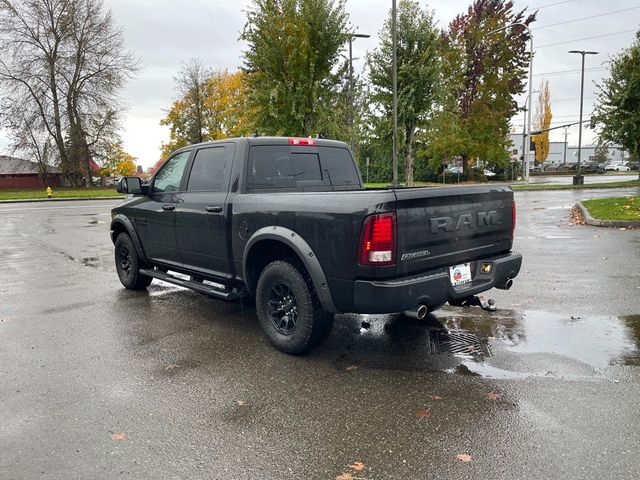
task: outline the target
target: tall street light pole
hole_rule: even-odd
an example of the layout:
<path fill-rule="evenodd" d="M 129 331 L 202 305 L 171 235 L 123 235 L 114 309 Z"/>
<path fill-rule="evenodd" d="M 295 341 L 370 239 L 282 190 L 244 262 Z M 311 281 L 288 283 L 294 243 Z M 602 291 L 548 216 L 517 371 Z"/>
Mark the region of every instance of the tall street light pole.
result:
<path fill-rule="evenodd" d="M 354 120 L 354 97 L 353 72 L 354 74 L 353 64 L 352 44 L 355 38 L 370 38 L 370 35 L 357 33 L 344 33 L 347 35 L 349 44 L 349 56 L 348 89 L 348 100 L 349 116 L 350 138 L 352 151 L 354 148 L 353 130 Z"/>
<path fill-rule="evenodd" d="M 528 160 L 528 152 L 526 157 L 525 157 L 526 147 L 526 118 L 528 110 L 527 103 L 531 94 L 540 92 L 537 90 L 533 90 L 535 91 L 530 92 L 526 98 L 525 103 L 523 109 L 524 113 L 523 126 L 523 132 L 522 137 L 523 135 L 522 159 L 522 167 L 521 165 L 523 179 L 526 175 L 525 158 Z"/>
<path fill-rule="evenodd" d="M 525 175 L 525 182 L 529 184 L 529 159 L 530 153 L 531 131 L 531 105 L 532 85 L 532 71 L 533 49 L 533 39 L 531 31 L 525 23 L 515 22 L 489 32 L 486 36 L 491 35 L 507 29 L 517 26 L 521 27 L 527 30 L 529 37 L 530 48 L 529 63 L 528 94 L 527 98 L 529 103 L 528 114 L 526 142 L 526 152 L 523 152 L 523 161 L 525 165 L 524 171 Z"/>
<path fill-rule="evenodd" d="M 573 178 L 573 185 L 580 185 L 584 184 L 584 178 L 581 174 L 581 145 L 582 129 L 583 107 L 584 79 L 585 55 L 595 55 L 599 52 L 579 50 L 572 50 L 567 53 L 580 54 L 581 56 L 581 80 L 580 99 L 579 130 L 578 152 L 577 167 L 576 174 Z"/>
<path fill-rule="evenodd" d="M 392 149 L 393 175 L 392 185 L 397 187 L 398 183 L 397 145 L 397 15 L 396 0 L 392 0 L 392 79 L 393 103 L 392 107 L 393 113 L 393 128 L 392 139 L 393 145 Z"/>

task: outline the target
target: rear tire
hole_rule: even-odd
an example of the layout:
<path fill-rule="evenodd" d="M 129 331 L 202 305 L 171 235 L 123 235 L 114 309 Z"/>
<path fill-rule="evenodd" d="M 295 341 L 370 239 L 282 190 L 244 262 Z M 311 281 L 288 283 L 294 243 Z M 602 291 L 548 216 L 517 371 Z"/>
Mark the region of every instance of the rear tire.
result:
<path fill-rule="evenodd" d="M 115 248 L 115 261 L 117 273 L 122 284 L 125 288 L 132 290 L 143 290 L 151 284 L 153 278 L 148 276 L 143 275 L 139 272 L 142 263 L 138 255 L 137 251 L 133 242 L 127 233 L 120 233 L 116 239 Z"/>
<path fill-rule="evenodd" d="M 259 321 L 264 333 L 274 347 L 286 353 L 297 355 L 308 352 L 324 341 L 330 333 L 333 325 L 333 315 L 323 311 L 312 286 L 295 266 L 285 261 L 274 261 L 266 266 L 259 277 L 256 289 L 256 308 Z"/>

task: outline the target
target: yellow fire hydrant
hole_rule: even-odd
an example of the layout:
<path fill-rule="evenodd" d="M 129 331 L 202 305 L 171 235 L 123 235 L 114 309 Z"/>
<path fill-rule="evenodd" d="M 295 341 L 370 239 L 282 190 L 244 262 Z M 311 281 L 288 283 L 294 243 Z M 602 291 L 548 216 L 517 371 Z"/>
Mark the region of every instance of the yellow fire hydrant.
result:
<path fill-rule="evenodd" d="M 52 198 L 53 192 L 53 191 L 49 185 L 46 190 L 47 196 L 48 198 Z"/>

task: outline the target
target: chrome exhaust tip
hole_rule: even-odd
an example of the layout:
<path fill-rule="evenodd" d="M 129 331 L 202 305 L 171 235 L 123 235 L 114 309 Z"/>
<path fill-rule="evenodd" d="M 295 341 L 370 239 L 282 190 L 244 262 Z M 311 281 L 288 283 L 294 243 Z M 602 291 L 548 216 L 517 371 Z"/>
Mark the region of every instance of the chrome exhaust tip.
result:
<path fill-rule="evenodd" d="M 413 309 L 404 311 L 404 315 L 410 318 L 421 320 L 425 318 L 428 313 L 428 308 L 425 304 L 420 304 Z"/>
<path fill-rule="evenodd" d="M 497 285 L 495 286 L 496 288 L 504 290 L 508 290 L 512 287 L 513 283 L 513 279 L 510 278 L 506 280 L 507 281 L 503 284 Z"/>

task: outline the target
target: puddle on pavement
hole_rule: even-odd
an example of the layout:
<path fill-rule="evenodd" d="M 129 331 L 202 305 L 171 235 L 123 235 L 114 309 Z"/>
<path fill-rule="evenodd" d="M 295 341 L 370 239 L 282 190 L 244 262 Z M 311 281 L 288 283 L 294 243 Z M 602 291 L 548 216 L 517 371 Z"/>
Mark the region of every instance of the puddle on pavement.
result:
<path fill-rule="evenodd" d="M 411 320 L 401 316 L 344 316 L 357 322 L 341 340 L 347 344 L 335 365 L 339 370 L 353 364 L 368 368 L 437 371 L 494 378 L 521 378 L 535 376 L 565 378 L 582 378 L 592 376 L 601 376 L 608 367 L 614 365 L 629 365 L 640 366 L 640 315 L 623 317 L 603 316 L 582 317 L 539 311 L 518 312 L 507 310 L 489 313 L 473 309 L 463 309 L 447 307 L 421 321 Z M 363 317 L 370 326 L 365 329 L 360 327 Z"/>

